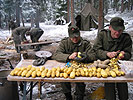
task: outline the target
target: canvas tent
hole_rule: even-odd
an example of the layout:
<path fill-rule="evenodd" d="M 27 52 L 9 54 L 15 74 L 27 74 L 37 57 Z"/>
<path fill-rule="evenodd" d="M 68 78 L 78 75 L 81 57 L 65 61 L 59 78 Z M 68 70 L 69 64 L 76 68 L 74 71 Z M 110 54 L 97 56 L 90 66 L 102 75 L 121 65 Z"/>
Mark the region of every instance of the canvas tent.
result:
<path fill-rule="evenodd" d="M 80 14 L 76 16 L 75 21 L 76 19 L 76 25 L 81 29 L 79 30 L 86 31 L 90 30 L 90 28 L 98 28 L 98 10 L 97 10 L 89 3 L 87 3 L 83 9 L 82 9 Z M 105 21 L 107 21 L 106 19 Z"/>

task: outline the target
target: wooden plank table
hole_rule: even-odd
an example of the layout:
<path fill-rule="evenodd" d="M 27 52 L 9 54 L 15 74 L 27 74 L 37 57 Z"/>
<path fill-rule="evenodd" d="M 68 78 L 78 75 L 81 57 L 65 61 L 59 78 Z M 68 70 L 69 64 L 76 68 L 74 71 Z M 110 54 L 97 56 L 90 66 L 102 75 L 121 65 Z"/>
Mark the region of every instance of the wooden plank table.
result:
<path fill-rule="evenodd" d="M 68 79 L 62 78 L 44 78 L 38 77 L 34 78 L 30 77 L 28 78 L 24 77 L 14 76 L 9 75 L 7 76 L 7 80 L 12 81 L 24 81 L 23 97 L 23 100 L 26 100 L 26 86 L 27 84 L 25 83 L 30 82 L 40 82 L 38 83 L 43 82 L 133 82 L 133 76 L 129 73 L 131 69 L 132 71 L 133 69 L 133 62 L 128 61 L 130 62 L 124 61 L 126 62 L 122 61 L 119 61 L 122 63 L 121 68 L 125 71 L 126 75 L 125 76 L 115 77 L 116 78 L 109 77 L 105 78 L 89 77 L 76 77 L 75 79 L 71 79 L 67 78 Z M 44 67 L 50 69 L 53 67 L 59 67 L 57 66 L 64 67 L 65 65 L 65 63 L 61 63 L 54 60 L 49 60 L 42 66 L 46 66 Z M 20 61 L 16 67 L 22 67 L 30 65 L 32 65 L 33 61 L 34 60 L 24 60 Z M 31 100 L 32 100 L 32 96 L 31 96 Z M 32 95 L 32 93 L 30 94 Z"/>

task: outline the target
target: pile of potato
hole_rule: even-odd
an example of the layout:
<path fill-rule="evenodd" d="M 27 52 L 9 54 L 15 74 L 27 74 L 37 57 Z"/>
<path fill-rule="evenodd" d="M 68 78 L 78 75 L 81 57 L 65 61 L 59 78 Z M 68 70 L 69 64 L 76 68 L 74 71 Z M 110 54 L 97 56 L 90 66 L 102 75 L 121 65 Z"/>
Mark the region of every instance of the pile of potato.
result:
<path fill-rule="evenodd" d="M 84 68 L 82 65 L 82 67 L 78 67 L 76 68 L 72 66 L 70 67 L 55 67 L 57 68 L 53 67 L 52 69 L 48 69 L 43 66 L 41 67 L 34 67 L 31 65 L 30 65 L 26 67 L 15 68 L 15 69 L 11 71 L 10 75 L 15 76 L 30 77 L 34 78 L 36 77 L 40 77 L 44 78 L 45 77 L 50 78 L 48 77 L 56 78 L 54 77 L 69 78 L 74 79 L 76 77 L 81 77 L 79 76 L 86 77 L 95 77 L 102 78 L 100 77 L 106 78 L 110 76 L 113 77 L 124 75 L 126 74 L 122 71 L 118 71 L 120 70 L 117 68 L 112 68 L 108 66 L 107 68 L 102 68 L 94 66 L 89 68 L 90 67 L 85 67 L 87 66 L 86 64 Z"/>

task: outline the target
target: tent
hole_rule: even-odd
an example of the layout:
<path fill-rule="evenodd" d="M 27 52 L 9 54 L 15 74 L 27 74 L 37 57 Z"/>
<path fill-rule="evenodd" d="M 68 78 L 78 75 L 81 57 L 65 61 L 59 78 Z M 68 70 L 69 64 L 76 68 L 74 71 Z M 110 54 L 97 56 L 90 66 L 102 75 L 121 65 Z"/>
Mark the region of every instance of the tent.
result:
<path fill-rule="evenodd" d="M 87 31 L 91 29 L 89 28 L 98 28 L 98 10 L 97 10 L 89 3 L 87 3 L 83 9 L 82 8 L 81 13 L 76 16 L 75 21 L 76 19 L 76 24 L 79 28 L 79 29 L 83 31 Z M 107 20 L 104 21 L 107 22 Z"/>

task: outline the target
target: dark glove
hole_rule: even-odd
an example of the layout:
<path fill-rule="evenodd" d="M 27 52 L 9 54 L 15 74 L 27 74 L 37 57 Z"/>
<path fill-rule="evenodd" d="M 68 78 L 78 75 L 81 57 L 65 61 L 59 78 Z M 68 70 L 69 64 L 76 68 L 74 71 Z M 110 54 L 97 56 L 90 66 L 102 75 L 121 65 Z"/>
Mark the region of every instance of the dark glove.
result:
<path fill-rule="evenodd" d="M 34 66 L 37 66 L 44 65 L 47 60 L 47 58 L 45 57 L 40 57 L 42 58 L 37 58 L 33 63 Z"/>
<path fill-rule="evenodd" d="M 76 62 L 81 63 L 79 62 L 84 62 L 87 57 L 87 55 L 85 54 L 80 54 L 81 58 L 77 57 L 74 59 Z"/>

